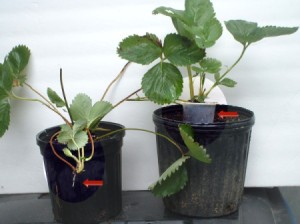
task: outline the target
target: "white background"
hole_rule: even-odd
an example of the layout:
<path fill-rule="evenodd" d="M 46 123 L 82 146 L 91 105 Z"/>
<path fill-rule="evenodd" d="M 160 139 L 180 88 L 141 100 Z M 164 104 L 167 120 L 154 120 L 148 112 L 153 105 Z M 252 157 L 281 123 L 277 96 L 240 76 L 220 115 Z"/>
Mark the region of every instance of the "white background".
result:
<path fill-rule="evenodd" d="M 0 56 L 1 62 L 14 45 L 25 44 L 31 49 L 32 53 L 29 69 L 29 83 L 45 94 L 47 86 L 59 91 L 59 69 L 63 68 L 66 90 L 70 100 L 77 92 L 84 92 L 91 96 L 94 101 L 100 98 L 106 86 L 118 73 L 126 62 L 117 56 L 116 49 L 119 42 L 128 35 L 135 34 L 155 33 L 162 39 L 168 32 L 174 32 L 169 18 L 159 15 L 155 16 L 151 13 L 154 8 L 162 5 L 183 9 L 183 0 L 142 0 L 113 0 L 107 1 L 85 0 L 53 0 L 49 1 L 29 0 L 16 0 L 12 1 L 1 1 L 0 14 Z M 253 129 L 246 180 L 246 186 L 281 186 L 300 185 L 300 62 L 300 32 L 293 35 L 265 40 L 250 47 L 243 60 L 231 74 L 231 78 L 239 82 L 235 89 L 223 89 L 229 104 L 243 106 L 254 111 L 256 116 L 256 123 Z M 0 141 L 0 193 L 47 192 L 47 186 L 43 176 L 42 159 L 35 141 L 35 134 L 46 128 L 63 122 L 51 112 L 36 103 L 13 102 L 11 122 L 10 129 Z M 299 0 L 238 0 L 217 1 L 213 0 L 217 16 L 220 21 L 232 19 L 243 19 L 257 22 L 261 25 L 300 26 Z M 155 137 L 149 134 L 134 132 L 127 132 L 124 142 L 122 167 L 123 167 L 123 190 L 144 189 L 158 177 Z M 141 127 L 153 130 L 152 111 L 159 106 L 148 103 L 127 102 L 111 113 L 105 120 L 117 122 L 129 127 Z M 126 76 L 117 84 L 118 90 L 110 93 L 110 98 L 115 102 L 137 89 L 147 67 L 132 65 L 128 70 Z M 224 34 L 215 47 L 209 50 L 210 56 L 220 59 L 225 66 L 230 66 L 242 50 L 225 29 Z M 30 97 L 34 96 L 30 92 L 19 89 L 19 93 Z"/>

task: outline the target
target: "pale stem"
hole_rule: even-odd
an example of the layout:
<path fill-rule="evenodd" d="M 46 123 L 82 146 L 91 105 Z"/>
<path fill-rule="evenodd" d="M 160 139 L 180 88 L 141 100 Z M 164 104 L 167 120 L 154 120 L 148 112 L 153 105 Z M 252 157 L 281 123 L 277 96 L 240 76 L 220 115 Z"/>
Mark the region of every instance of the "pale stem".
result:
<path fill-rule="evenodd" d="M 143 89 L 141 88 L 137 90 L 132 93 L 120 101 L 115 105 L 114 104 L 113 109 L 120 105 L 121 104 L 126 101 L 131 97 L 136 94 Z"/>
<path fill-rule="evenodd" d="M 100 101 L 103 101 L 108 92 L 111 87 L 117 80 L 121 78 L 124 73 L 129 65 L 130 65 L 130 62 L 127 62 L 120 72 L 114 80 L 109 84 L 104 93 Z"/>
<path fill-rule="evenodd" d="M 54 112 L 62 118 L 67 125 L 72 126 L 68 120 L 55 108 L 54 108 L 50 105 L 39 99 L 31 98 L 26 98 L 15 95 L 12 91 L 11 96 L 12 97 L 17 100 L 28 101 L 34 102 L 38 102 L 45 106 Z"/>

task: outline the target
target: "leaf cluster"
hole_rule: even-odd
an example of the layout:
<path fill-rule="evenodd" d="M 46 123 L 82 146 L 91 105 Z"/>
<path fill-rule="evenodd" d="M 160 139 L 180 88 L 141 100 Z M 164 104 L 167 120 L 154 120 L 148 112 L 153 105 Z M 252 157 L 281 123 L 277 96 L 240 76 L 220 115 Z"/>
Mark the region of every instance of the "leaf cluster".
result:
<path fill-rule="evenodd" d="M 147 34 L 144 36 L 133 35 L 126 38 L 119 44 L 117 51 L 120 57 L 129 61 L 144 65 L 147 65 L 159 59 L 159 61 L 146 72 L 142 80 L 142 87 L 145 94 L 148 98 L 158 104 L 167 104 L 172 102 L 180 96 L 183 88 L 183 79 L 178 66 L 187 66 L 195 63 L 202 59 L 205 55 L 205 51 L 197 46 L 194 41 L 178 34 L 169 34 L 165 37 L 163 43 L 155 34 Z"/>
<path fill-rule="evenodd" d="M 230 20 L 225 22 L 225 26 L 229 32 L 233 35 L 234 39 L 243 45 L 242 53 L 232 65 L 226 69 L 222 67 L 222 63 L 216 59 L 206 57 L 206 49 L 212 47 L 221 36 L 223 32 L 222 26 L 217 18 L 212 4 L 210 0 L 185 0 L 185 6 L 184 10 L 180 10 L 162 6 L 155 9 L 152 14 L 160 14 L 171 18 L 173 25 L 178 34 L 167 34 L 163 41 L 159 40 L 155 34 L 147 34 L 144 36 L 133 35 L 126 38 L 120 43 L 117 51 L 120 57 L 129 61 L 144 65 L 148 65 L 159 58 L 159 62 L 150 68 L 144 75 L 142 81 L 142 88 L 147 98 L 152 101 L 158 104 L 168 104 L 178 100 L 181 95 L 183 79 L 179 67 L 183 66 L 187 68 L 189 78 L 190 100 L 204 101 L 215 86 L 222 85 L 228 87 L 234 87 L 237 83 L 233 80 L 226 77 L 231 70 L 236 66 L 241 59 L 249 45 L 265 38 L 291 34 L 297 31 L 298 27 L 281 27 L 271 26 L 259 27 L 257 23 L 240 20 Z M 212 74 L 215 82 L 210 89 L 204 89 L 204 83 L 207 74 Z M 196 96 L 194 89 L 193 77 L 200 76 L 200 88 Z"/>
<path fill-rule="evenodd" d="M 27 47 L 23 45 L 15 46 L 4 59 L 3 63 L 0 63 L 0 136 L 1 138 L 8 129 L 10 122 L 10 109 L 11 107 L 9 98 L 12 96 L 13 92 L 12 93 L 13 88 L 18 87 L 23 85 L 26 79 L 25 67 L 28 63 L 30 56 L 30 51 Z"/>
<path fill-rule="evenodd" d="M 59 142 L 67 145 L 70 150 L 78 150 L 83 147 L 88 143 L 88 137 L 87 130 L 91 130 L 96 129 L 99 123 L 105 115 L 109 113 L 113 108 L 112 104 L 106 101 L 98 101 L 93 104 L 91 98 L 85 94 L 80 93 L 75 96 L 69 108 L 70 114 L 72 118 L 73 124 L 72 126 L 66 124 L 62 125 L 61 130 L 58 136 L 58 140 Z M 48 88 L 47 94 L 52 103 L 59 107 L 65 107 L 66 103 L 53 89 Z"/>

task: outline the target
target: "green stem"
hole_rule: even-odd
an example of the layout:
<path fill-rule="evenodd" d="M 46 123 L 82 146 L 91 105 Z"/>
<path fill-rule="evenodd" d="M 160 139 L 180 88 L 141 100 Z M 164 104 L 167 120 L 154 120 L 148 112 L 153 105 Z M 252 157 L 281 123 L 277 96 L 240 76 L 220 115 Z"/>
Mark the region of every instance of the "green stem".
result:
<path fill-rule="evenodd" d="M 71 112 L 70 111 L 69 105 L 67 99 L 65 92 L 63 81 L 62 74 L 62 70 L 60 67 L 60 83 L 63 96 L 66 106 L 70 119 L 71 122 L 73 126 L 74 124 L 74 123 Z"/>
<path fill-rule="evenodd" d="M 190 99 L 192 102 L 195 96 L 194 92 L 193 77 L 192 73 L 191 66 L 187 66 L 188 75 L 189 83 L 190 97 Z"/>
<path fill-rule="evenodd" d="M 224 74 L 220 76 L 219 80 L 214 83 L 210 89 L 206 92 L 204 96 L 205 96 L 205 99 L 215 87 L 218 86 L 219 82 L 220 81 L 237 65 L 240 61 L 244 55 L 247 48 L 248 48 L 249 44 L 245 44 L 244 46 L 243 44 L 243 49 L 240 55 L 233 65 L 228 68 L 224 73 Z"/>
<path fill-rule="evenodd" d="M 88 129 L 87 132 L 90 140 L 92 149 L 90 150 L 92 151 L 89 157 L 84 160 L 87 161 L 88 161 L 92 159 L 94 155 L 94 141 L 90 131 Z"/>
<path fill-rule="evenodd" d="M 111 87 L 117 80 L 121 78 L 124 73 L 129 65 L 130 65 L 131 62 L 127 62 L 120 72 L 114 80 L 109 84 L 104 93 L 100 101 L 103 101 L 108 92 Z"/>
<path fill-rule="evenodd" d="M 171 143 L 180 151 L 182 155 L 185 155 L 183 151 L 179 145 L 174 141 L 170 138 L 160 133 L 151 131 L 149 130 L 137 128 L 122 128 L 124 129 L 120 129 L 113 131 L 112 131 L 108 133 L 98 137 L 97 140 L 101 139 L 116 133 L 123 131 L 140 131 L 145 132 L 159 136 L 167 140 Z"/>

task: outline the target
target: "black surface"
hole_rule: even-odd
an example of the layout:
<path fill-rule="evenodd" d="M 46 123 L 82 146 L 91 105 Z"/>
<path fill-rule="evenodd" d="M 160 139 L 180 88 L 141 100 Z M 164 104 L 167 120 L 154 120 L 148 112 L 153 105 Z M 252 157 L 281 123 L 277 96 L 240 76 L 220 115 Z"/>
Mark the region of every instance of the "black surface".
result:
<path fill-rule="evenodd" d="M 104 223 L 121 224 L 151 224 L 155 223 L 170 224 L 241 224 L 269 224 L 273 223 L 280 224 L 287 224 L 292 223 L 292 217 L 290 217 L 286 206 L 278 188 L 247 188 L 245 191 L 242 204 L 238 212 L 225 217 L 205 219 L 194 218 L 173 214 L 165 210 L 161 199 L 153 196 L 150 192 L 144 191 L 131 191 L 123 192 L 123 209 L 121 214 L 113 220 Z M 54 224 L 51 206 L 50 200 L 48 194 L 28 194 L 26 195 L 4 195 L 0 196 L 0 224 Z"/>

